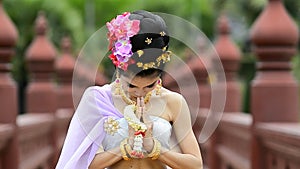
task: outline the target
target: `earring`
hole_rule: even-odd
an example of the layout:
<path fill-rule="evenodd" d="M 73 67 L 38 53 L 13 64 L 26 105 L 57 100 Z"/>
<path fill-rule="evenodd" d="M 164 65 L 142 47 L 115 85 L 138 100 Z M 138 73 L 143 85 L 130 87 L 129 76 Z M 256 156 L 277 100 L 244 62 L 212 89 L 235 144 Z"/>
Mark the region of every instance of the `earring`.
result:
<path fill-rule="evenodd" d="M 156 91 L 156 95 L 161 95 L 161 93 L 162 81 L 163 80 L 159 79 L 156 86 L 155 91 Z"/>
<path fill-rule="evenodd" d="M 115 92 L 113 92 L 117 95 L 120 95 L 121 93 L 121 88 L 120 90 L 121 86 L 120 81 L 120 76 L 118 70 L 116 72 L 115 87 Z"/>

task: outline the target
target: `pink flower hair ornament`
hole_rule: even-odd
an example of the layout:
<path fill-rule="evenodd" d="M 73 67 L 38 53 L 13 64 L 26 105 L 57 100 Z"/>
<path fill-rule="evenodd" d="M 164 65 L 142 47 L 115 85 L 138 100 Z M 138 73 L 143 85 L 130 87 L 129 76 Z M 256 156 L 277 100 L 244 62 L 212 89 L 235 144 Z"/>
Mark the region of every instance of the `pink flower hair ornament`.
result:
<path fill-rule="evenodd" d="M 129 19 L 130 13 L 126 12 L 121 15 L 119 15 L 111 21 L 106 23 L 106 25 L 108 29 L 108 34 L 107 34 L 109 42 L 109 49 L 112 53 L 109 57 L 112 61 L 115 66 L 122 69 L 126 71 L 129 64 L 133 64 L 135 62 L 131 57 L 133 54 L 132 49 L 132 45 L 129 38 L 139 33 L 140 27 L 140 21 L 138 20 L 131 20 Z"/>

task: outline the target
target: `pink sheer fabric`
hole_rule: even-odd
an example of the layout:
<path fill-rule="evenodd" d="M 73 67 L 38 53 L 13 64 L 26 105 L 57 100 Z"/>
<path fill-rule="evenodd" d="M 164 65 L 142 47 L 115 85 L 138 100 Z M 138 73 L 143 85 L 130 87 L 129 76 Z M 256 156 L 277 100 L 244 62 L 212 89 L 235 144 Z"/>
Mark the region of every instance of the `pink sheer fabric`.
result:
<path fill-rule="evenodd" d="M 112 101 L 111 90 L 111 85 L 105 85 L 101 87 L 97 86 L 90 87 L 86 89 L 78 106 L 71 121 L 69 128 L 58 163 L 57 164 L 56 169 L 87 169 L 93 159 L 95 154 L 102 142 L 105 136 L 105 132 L 103 126 L 104 121 L 110 116 L 114 117 L 116 119 L 122 118 L 123 116 L 114 106 Z"/>

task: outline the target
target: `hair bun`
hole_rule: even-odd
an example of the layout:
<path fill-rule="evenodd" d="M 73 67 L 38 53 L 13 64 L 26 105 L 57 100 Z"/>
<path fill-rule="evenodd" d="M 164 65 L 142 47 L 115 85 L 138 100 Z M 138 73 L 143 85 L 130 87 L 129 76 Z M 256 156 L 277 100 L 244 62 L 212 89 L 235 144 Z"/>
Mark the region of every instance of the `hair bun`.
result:
<path fill-rule="evenodd" d="M 169 38 L 166 25 L 163 19 L 159 16 L 143 10 L 142 10 L 131 13 L 125 12 L 110 21 L 106 23 L 108 30 L 109 50 L 112 52 L 109 56 L 115 66 L 125 71 L 129 70 L 132 72 L 137 72 L 148 69 L 152 68 L 157 69 L 161 69 L 165 66 L 163 65 L 170 60 L 171 52 L 167 51 L 169 43 Z"/>
<path fill-rule="evenodd" d="M 134 36 L 130 38 L 132 45 L 132 51 L 135 52 L 138 50 L 150 48 L 157 48 L 161 49 L 165 47 L 168 48 L 169 40 L 169 38 L 166 24 L 163 19 L 159 16 L 144 10 L 139 10 L 132 13 L 131 14 L 129 18 L 132 20 L 139 20 L 140 22 L 140 30 L 137 35 Z M 145 42 L 146 38 L 151 39 L 151 43 L 149 43 L 149 44 Z"/>
<path fill-rule="evenodd" d="M 167 34 L 167 27 L 163 19 L 159 16 L 144 10 L 140 10 L 132 13 L 129 18 L 131 19 L 140 20 L 140 30 L 139 34 L 147 33 L 151 33 L 158 34 L 163 31 Z"/>

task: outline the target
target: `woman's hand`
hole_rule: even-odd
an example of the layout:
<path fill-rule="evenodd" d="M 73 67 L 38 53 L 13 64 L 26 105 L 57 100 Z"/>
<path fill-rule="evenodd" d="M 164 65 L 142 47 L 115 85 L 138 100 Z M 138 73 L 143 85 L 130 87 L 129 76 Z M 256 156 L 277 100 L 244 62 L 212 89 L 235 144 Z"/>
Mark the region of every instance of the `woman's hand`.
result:
<path fill-rule="evenodd" d="M 150 118 L 148 114 L 146 112 L 146 108 L 144 102 L 144 98 L 140 97 L 141 98 L 137 98 L 137 105 L 135 114 L 138 119 L 142 122 L 146 124 L 147 128 L 147 129 L 145 133 L 145 137 L 143 139 L 143 146 L 145 150 L 149 152 L 152 151 L 154 144 L 154 142 L 152 136 L 153 123 Z M 130 125 L 128 126 L 129 142 L 130 146 L 133 147 L 133 142 L 135 135 L 135 131 Z"/>
<path fill-rule="evenodd" d="M 140 118 L 142 122 L 146 124 L 147 128 L 146 133 L 145 131 L 145 136 L 143 140 L 143 146 L 146 151 L 150 152 L 153 148 L 154 144 L 152 136 L 153 123 L 150 118 L 148 114 L 146 112 L 146 108 L 144 102 L 144 98 L 140 97 L 142 98 L 137 98 L 137 114 L 140 115 Z"/>

